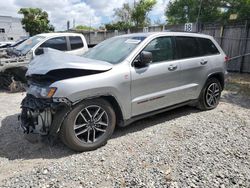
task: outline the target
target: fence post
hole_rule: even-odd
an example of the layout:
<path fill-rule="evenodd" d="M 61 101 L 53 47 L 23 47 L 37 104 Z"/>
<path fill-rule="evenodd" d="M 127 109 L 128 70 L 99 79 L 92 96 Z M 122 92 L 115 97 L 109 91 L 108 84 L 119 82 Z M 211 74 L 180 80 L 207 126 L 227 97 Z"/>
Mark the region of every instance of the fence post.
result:
<path fill-rule="evenodd" d="M 244 65 L 243 67 L 245 58 L 244 54 L 246 54 L 247 48 L 247 41 L 249 30 L 249 25 L 247 19 L 245 23 L 245 24 L 243 37 L 241 37 L 242 43 L 240 53 L 240 55 L 244 55 L 241 57 L 240 64 L 240 73 L 244 72 L 243 71 Z"/>
<path fill-rule="evenodd" d="M 91 44 L 91 35 L 90 37 L 91 34 L 89 30 L 89 44 Z"/>
<path fill-rule="evenodd" d="M 220 46 L 222 47 L 223 38 L 224 34 L 224 25 L 222 25 L 220 31 Z"/>

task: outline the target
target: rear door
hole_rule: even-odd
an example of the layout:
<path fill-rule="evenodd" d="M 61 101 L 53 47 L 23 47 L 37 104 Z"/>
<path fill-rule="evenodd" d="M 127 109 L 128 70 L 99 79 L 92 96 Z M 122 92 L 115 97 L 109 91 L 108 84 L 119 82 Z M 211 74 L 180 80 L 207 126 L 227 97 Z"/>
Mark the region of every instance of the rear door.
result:
<path fill-rule="evenodd" d="M 131 74 L 132 78 L 131 85 L 132 111 L 132 116 L 134 116 L 169 106 L 180 102 L 181 88 L 181 83 L 179 82 L 180 76 L 179 72 L 180 70 L 179 62 L 174 60 L 175 55 L 173 39 L 174 38 L 166 36 L 167 37 L 159 37 L 149 42 L 147 46 L 142 50 L 146 51 L 151 52 L 153 57 L 153 61 L 146 67 L 140 68 L 131 67 Z"/>
<path fill-rule="evenodd" d="M 83 55 L 87 50 L 86 46 L 85 48 L 86 43 L 85 45 L 81 37 L 79 36 L 69 36 L 69 43 L 70 51 L 67 53 L 78 55 Z"/>
<path fill-rule="evenodd" d="M 201 88 L 203 87 L 204 81 L 207 77 L 208 72 L 210 69 L 210 59 L 207 57 L 203 55 L 202 50 L 200 47 L 198 40 L 195 37 L 177 36 L 175 38 L 177 50 L 177 58 L 179 61 L 181 68 L 181 73 L 180 75 L 182 79 L 181 81 L 184 88 L 183 93 L 185 95 L 186 101 L 192 99 L 197 99 L 199 95 Z"/>

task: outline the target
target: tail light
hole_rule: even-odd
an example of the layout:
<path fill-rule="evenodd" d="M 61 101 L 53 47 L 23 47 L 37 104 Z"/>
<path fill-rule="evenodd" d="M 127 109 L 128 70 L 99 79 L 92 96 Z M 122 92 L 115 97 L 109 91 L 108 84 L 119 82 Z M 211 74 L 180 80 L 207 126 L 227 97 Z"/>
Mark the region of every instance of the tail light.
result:
<path fill-rule="evenodd" d="M 225 63 L 227 63 L 230 59 L 228 56 L 225 56 Z"/>

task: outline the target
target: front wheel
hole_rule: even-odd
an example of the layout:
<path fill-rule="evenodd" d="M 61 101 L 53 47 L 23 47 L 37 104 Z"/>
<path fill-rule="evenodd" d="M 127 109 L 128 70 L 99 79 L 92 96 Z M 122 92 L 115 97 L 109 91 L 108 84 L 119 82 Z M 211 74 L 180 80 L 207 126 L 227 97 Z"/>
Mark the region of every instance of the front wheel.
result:
<path fill-rule="evenodd" d="M 93 150 L 105 144 L 112 134 L 114 130 L 116 121 L 115 113 L 110 103 L 102 99 L 94 99 L 90 100 L 84 101 L 76 106 L 68 115 L 65 120 L 60 131 L 60 135 L 62 140 L 67 146 L 76 151 L 86 151 Z"/>
<path fill-rule="evenodd" d="M 198 108 L 202 110 L 208 110 L 216 108 L 219 103 L 220 98 L 222 89 L 220 82 L 215 78 L 210 78 L 206 83 L 200 95 L 198 103 Z"/>

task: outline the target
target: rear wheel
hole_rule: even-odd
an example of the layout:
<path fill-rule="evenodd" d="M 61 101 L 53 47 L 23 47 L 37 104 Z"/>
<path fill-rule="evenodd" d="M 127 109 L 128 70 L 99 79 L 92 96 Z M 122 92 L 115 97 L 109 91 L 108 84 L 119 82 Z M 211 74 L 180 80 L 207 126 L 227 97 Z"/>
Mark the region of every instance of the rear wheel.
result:
<path fill-rule="evenodd" d="M 220 82 L 215 78 L 210 78 L 206 83 L 200 95 L 198 104 L 198 108 L 202 110 L 208 110 L 216 108 L 219 103 L 220 98 L 222 89 Z"/>
<path fill-rule="evenodd" d="M 108 102 L 102 99 L 94 99 L 92 100 L 85 101 L 75 107 L 68 115 L 63 124 L 60 132 L 62 141 L 70 148 L 76 151 L 84 151 L 93 150 L 105 144 L 112 134 L 114 130 L 116 122 L 115 112 L 111 106 Z"/>

